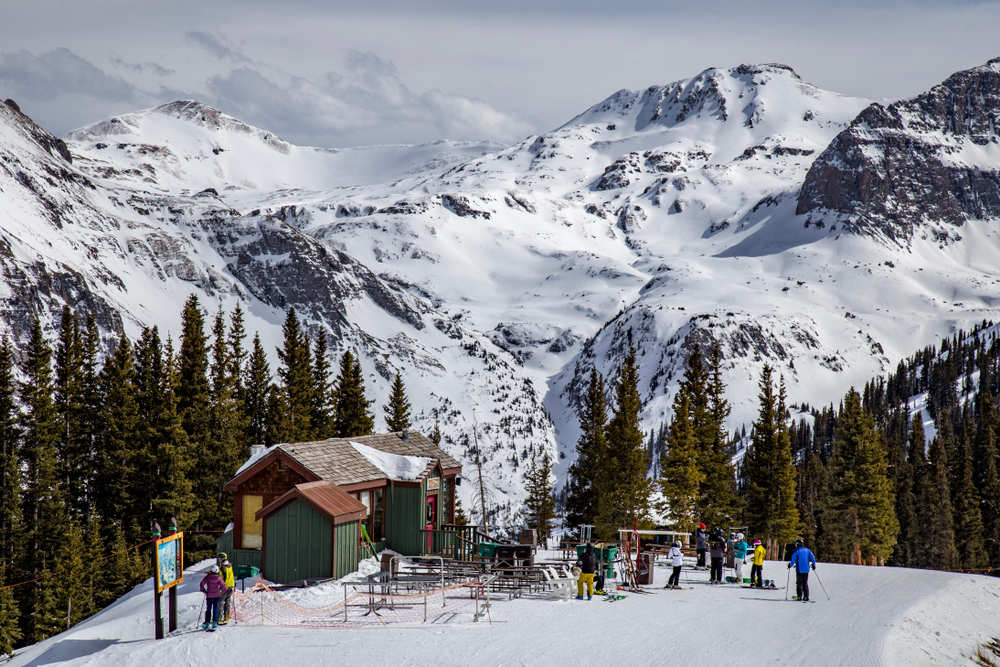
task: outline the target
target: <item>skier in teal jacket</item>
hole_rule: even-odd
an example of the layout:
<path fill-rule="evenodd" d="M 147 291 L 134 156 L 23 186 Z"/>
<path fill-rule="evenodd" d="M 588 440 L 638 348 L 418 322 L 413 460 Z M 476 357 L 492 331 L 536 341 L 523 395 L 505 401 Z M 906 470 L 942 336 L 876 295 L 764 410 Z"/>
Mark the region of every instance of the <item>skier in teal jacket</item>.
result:
<path fill-rule="evenodd" d="M 788 565 L 789 568 L 796 567 L 796 595 L 794 599 L 805 601 L 809 600 L 808 577 L 810 566 L 815 571 L 816 565 L 816 559 L 810 549 L 806 548 L 801 540 L 796 540 L 795 544 L 796 548 Z"/>

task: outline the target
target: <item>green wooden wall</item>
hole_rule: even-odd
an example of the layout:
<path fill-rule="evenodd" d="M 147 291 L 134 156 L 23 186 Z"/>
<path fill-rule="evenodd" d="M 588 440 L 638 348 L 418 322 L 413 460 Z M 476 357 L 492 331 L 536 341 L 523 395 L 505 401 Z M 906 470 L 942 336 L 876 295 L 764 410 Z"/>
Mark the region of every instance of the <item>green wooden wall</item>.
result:
<path fill-rule="evenodd" d="M 267 518 L 266 525 L 264 572 L 265 578 L 276 583 L 288 583 L 307 578 L 328 578 L 332 576 L 332 525 L 328 520 L 306 504 L 296 499 Z"/>
<path fill-rule="evenodd" d="M 417 487 L 393 486 L 386 488 L 386 516 L 385 527 L 386 543 L 389 548 L 404 555 L 422 555 L 426 543 L 422 543 L 423 535 L 419 532 L 424 526 L 424 490 L 422 485 Z"/>
<path fill-rule="evenodd" d="M 334 562 L 334 577 L 338 579 L 358 570 L 358 539 L 359 532 L 358 521 L 351 521 L 340 524 L 335 527 Z"/>

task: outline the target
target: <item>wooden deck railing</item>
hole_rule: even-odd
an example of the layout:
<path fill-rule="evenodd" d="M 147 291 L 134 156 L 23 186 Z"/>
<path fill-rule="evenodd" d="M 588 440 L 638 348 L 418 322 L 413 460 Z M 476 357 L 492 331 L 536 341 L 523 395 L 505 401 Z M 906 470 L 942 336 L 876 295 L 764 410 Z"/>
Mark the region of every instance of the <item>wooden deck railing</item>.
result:
<path fill-rule="evenodd" d="M 439 530 L 421 529 L 422 537 L 423 555 L 431 555 L 465 561 L 475 560 L 479 553 L 479 544 L 490 539 L 475 526 L 461 526 L 446 524 Z"/>

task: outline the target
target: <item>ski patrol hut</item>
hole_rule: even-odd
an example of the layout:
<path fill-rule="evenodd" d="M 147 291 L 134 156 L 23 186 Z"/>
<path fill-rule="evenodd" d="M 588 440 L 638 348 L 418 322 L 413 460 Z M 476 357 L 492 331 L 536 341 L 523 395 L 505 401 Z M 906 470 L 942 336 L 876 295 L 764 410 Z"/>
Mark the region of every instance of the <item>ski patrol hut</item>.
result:
<path fill-rule="evenodd" d="M 302 571 L 315 571 L 310 563 L 331 563 L 331 576 L 339 576 L 340 564 L 352 561 L 349 571 L 356 569 L 360 524 L 364 524 L 373 543 L 407 555 L 422 555 L 428 541 L 421 529 L 439 529 L 454 522 L 455 481 L 461 472 L 461 464 L 417 431 L 405 431 L 392 433 L 252 448 L 252 455 L 225 487 L 234 494 L 234 528 L 224 539 L 236 564 L 260 562 L 265 577 L 277 584 L 304 578 Z M 345 546 L 351 526 L 355 532 L 353 552 Z"/>

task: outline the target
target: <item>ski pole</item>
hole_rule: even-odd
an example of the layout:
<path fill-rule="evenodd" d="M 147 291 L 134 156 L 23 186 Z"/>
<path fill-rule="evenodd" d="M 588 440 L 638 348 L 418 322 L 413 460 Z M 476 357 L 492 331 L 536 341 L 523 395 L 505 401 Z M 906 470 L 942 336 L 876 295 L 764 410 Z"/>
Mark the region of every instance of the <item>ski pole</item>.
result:
<path fill-rule="evenodd" d="M 787 568 L 786 579 L 786 584 L 785 591 L 786 589 L 785 597 L 786 602 L 788 598 L 788 588 L 790 580 L 790 569 L 792 568 Z"/>
<path fill-rule="evenodd" d="M 202 612 L 204 608 L 205 602 L 205 597 L 203 596 L 201 605 L 199 611 L 198 616 L 196 619 L 196 628 L 198 627 L 199 623 L 203 617 Z"/>
<path fill-rule="evenodd" d="M 818 574 L 814 568 L 813 570 L 814 574 L 816 574 L 817 580 L 820 583 L 821 587 L 824 591 L 824 593 L 828 599 L 829 602 L 830 598 L 823 585 L 821 580 L 818 575 Z"/>

